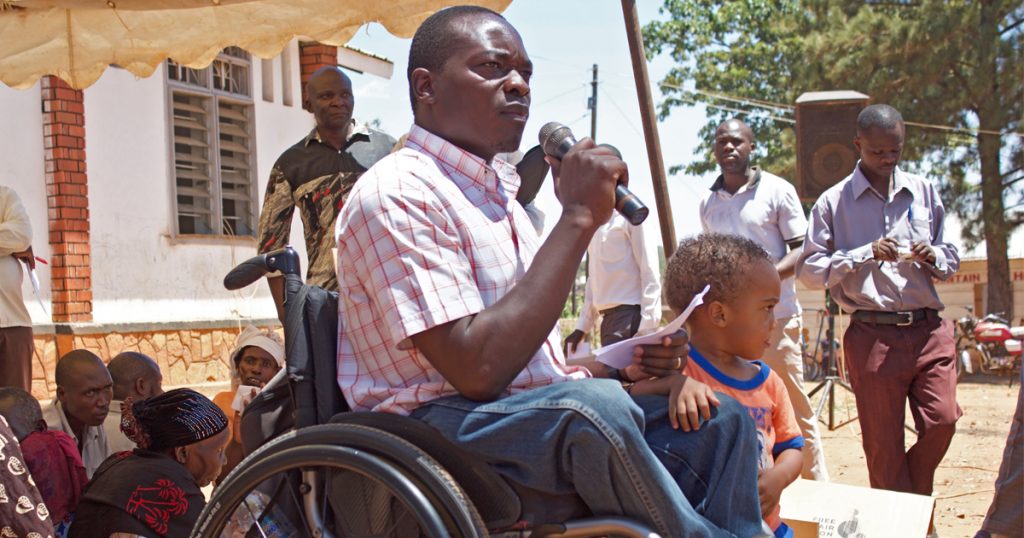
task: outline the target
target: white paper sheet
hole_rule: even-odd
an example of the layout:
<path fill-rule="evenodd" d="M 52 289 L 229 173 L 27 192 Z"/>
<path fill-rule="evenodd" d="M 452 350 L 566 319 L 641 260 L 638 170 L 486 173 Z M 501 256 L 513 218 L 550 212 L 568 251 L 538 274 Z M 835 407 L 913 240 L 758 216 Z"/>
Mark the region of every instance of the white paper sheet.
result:
<path fill-rule="evenodd" d="M 244 411 L 245 407 L 251 402 L 254 397 L 254 393 L 257 394 L 261 391 L 260 387 L 249 385 L 239 385 L 236 391 L 231 408 L 240 413 Z"/>
<path fill-rule="evenodd" d="M 29 274 L 29 277 L 37 300 L 44 313 L 49 317 L 49 312 L 41 296 L 40 285 L 35 269 L 29 269 L 26 264 L 26 270 Z"/>
<path fill-rule="evenodd" d="M 570 351 L 567 359 L 571 360 L 578 359 L 583 359 L 588 357 L 592 355 L 589 343 L 585 341 L 580 341 L 574 350 Z"/>
<path fill-rule="evenodd" d="M 657 332 L 633 338 L 602 347 L 595 352 L 595 356 L 598 361 L 614 368 L 622 369 L 632 363 L 633 351 L 636 346 L 647 344 L 657 344 L 666 336 L 673 334 L 680 329 L 696 307 L 703 303 L 703 299 L 710 288 L 708 284 L 701 292 L 696 295 L 684 311 L 675 319 Z"/>

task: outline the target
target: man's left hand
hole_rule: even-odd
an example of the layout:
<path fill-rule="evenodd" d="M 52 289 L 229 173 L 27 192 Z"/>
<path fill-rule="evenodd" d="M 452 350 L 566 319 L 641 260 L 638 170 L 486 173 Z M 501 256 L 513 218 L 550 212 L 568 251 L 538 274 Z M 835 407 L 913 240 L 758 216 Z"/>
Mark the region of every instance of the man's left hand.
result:
<path fill-rule="evenodd" d="M 921 241 L 913 242 L 911 249 L 912 259 L 915 261 L 922 262 L 934 265 L 937 259 L 933 247 L 927 243 Z"/>
<path fill-rule="evenodd" d="M 633 364 L 627 367 L 629 379 L 636 380 L 653 377 L 662 377 L 680 374 L 687 363 L 687 357 L 689 350 L 687 333 L 683 328 L 664 338 L 660 344 L 639 345 L 634 349 Z"/>
<path fill-rule="evenodd" d="M 31 245 L 28 248 L 22 251 L 12 253 L 11 256 L 23 262 L 31 269 L 35 269 L 36 262 Z"/>

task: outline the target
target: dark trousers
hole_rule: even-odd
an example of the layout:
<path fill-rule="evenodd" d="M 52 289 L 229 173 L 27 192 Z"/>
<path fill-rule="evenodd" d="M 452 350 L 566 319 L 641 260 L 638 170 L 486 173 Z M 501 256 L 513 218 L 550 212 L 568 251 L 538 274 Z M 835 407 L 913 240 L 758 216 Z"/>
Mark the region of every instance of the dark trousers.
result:
<path fill-rule="evenodd" d="M 8 327 L 0 329 L 0 387 L 19 387 L 31 393 L 31 386 L 32 376 L 31 369 L 34 347 L 32 331 L 31 327 Z"/>
<path fill-rule="evenodd" d="M 995 482 L 995 494 L 982 527 L 985 531 L 1015 537 L 1024 536 L 1024 371 L 1022 373 L 1016 408 L 998 475 Z"/>
<path fill-rule="evenodd" d="M 668 419 L 668 399 L 664 396 L 643 395 L 632 399 L 617 382 L 607 379 L 588 379 L 541 386 L 490 402 L 472 401 L 457 395 L 434 400 L 414 411 L 412 416 L 433 426 L 445 436 L 490 465 L 511 482 L 555 498 L 577 494 L 587 508 L 596 515 L 622 514 L 650 525 L 665 537 L 747 537 L 759 535 L 761 524 L 757 485 L 757 436 L 748 412 L 736 401 L 719 393 L 720 404 L 699 430 L 684 432 L 672 428 Z"/>
<path fill-rule="evenodd" d="M 601 345 L 604 346 L 631 338 L 637 333 L 641 319 L 641 309 L 639 305 L 620 305 L 609 309 L 601 311 L 602 321 L 600 329 Z"/>
<path fill-rule="evenodd" d="M 952 321 L 939 319 L 933 312 L 925 319 L 907 326 L 874 324 L 853 320 L 844 337 L 844 351 L 856 400 L 871 487 L 875 488 L 931 495 L 935 471 L 947 451 L 955 431 L 955 424 L 962 412 L 956 401 L 955 347 Z M 904 451 L 905 406 L 908 399 L 918 436 L 917 441 L 908 451 Z"/>

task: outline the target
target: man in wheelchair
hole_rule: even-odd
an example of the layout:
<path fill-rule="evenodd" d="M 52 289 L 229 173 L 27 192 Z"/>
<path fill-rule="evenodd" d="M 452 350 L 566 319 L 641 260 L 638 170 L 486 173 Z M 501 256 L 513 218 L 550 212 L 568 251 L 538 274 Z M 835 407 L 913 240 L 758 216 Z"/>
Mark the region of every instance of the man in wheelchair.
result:
<path fill-rule="evenodd" d="M 696 398 L 704 414 L 680 417 L 681 430 L 670 426 L 668 397 L 630 395 L 617 380 L 595 379 L 589 370 L 565 365 L 556 324 L 581 259 L 595 230 L 612 216 L 615 184 L 628 178 L 626 163 L 585 138 L 560 161 L 550 159 L 563 212 L 543 244 L 515 199 L 519 179 L 513 167 L 493 156 L 518 149 L 529 112 L 532 65 L 518 33 L 501 15 L 482 8 L 460 7 L 440 11 L 423 22 L 412 42 L 407 73 L 415 120 L 403 149 L 379 161 L 355 185 L 337 221 L 339 309 L 343 324 L 339 342 L 338 382 L 352 408 L 410 415 L 429 424 L 519 486 L 551 495 L 576 494 L 594 515 L 625 515 L 648 524 L 665 536 L 757 536 L 762 532 L 757 485 L 757 446 L 751 419 L 736 402 L 719 394 L 717 408 L 705 386 L 688 379 L 680 397 Z M 617 375 L 627 382 L 658 375 L 681 375 L 688 339 L 682 331 L 660 344 L 636 349 L 636 363 Z"/>

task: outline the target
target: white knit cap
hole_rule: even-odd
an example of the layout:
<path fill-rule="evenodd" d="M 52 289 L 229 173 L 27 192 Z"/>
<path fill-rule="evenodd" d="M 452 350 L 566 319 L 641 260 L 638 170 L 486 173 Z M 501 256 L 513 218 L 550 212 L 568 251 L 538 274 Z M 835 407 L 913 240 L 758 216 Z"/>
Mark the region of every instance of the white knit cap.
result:
<path fill-rule="evenodd" d="M 267 331 L 263 331 L 252 325 L 247 325 L 238 336 L 235 348 L 231 355 L 232 362 L 236 367 L 240 360 L 241 353 L 244 348 L 251 346 L 259 347 L 270 354 L 275 360 L 279 367 L 283 367 L 285 363 L 285 348 L 278 335 L 275 333 Z"/>

